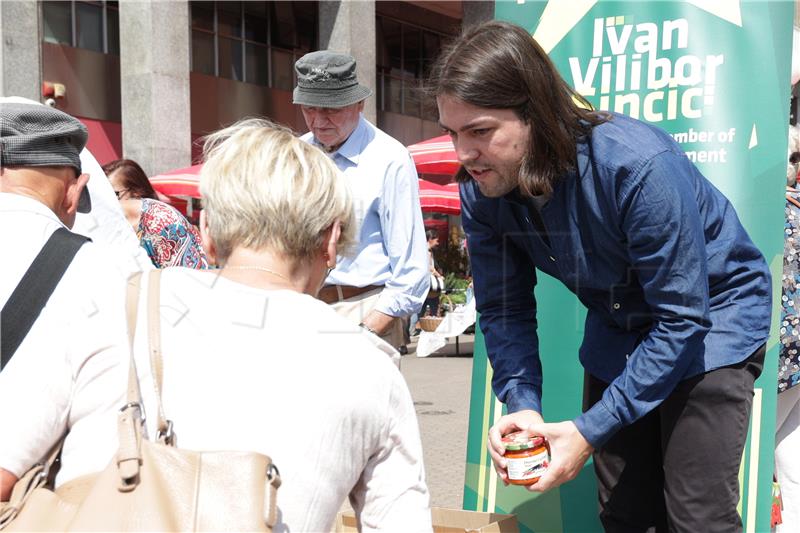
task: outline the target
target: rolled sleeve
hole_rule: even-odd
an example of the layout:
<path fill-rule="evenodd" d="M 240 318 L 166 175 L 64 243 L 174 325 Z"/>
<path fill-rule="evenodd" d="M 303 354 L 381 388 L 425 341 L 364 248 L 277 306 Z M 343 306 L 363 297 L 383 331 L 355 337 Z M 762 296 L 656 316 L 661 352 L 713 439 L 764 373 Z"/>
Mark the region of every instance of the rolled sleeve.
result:
<path fill-rule="evenodd" d="M 427 245 L 420 206 L 418 177 L 410 155 L 406 154 L 405 158 L 389 165 L 385 176 L 380 208 L 380 218 L 383 242 L 390 264 L 391 276 L 387 281 L 376 305 L 375 309 L 385 314 L 396 317 L 408 316 L 420 310 L 430 287 Z"/>
<path fill-rule="evenodd" d="M 431 532 L 430 496 L 426 482 L 422 447 L 419 431 L 419 426 L 411 395 L 402 377 L 397 372 L 390 385 L 389 401 L 381 419 L 383 430 L 377 446 L 370 457 L 362 475 L 350 495 L 350 501 L 359 518 L 361 531 L 412 531 Z"/>

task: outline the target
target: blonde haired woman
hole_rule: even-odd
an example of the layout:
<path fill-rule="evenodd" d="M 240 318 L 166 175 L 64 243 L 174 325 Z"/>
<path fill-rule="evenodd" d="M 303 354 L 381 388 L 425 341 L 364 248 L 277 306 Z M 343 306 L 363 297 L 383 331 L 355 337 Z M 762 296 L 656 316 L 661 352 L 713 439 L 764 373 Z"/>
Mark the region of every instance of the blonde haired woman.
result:
<path fill-rule="evenodd" d="M 283 523 L 289 531 L 330 531 L 335 517 L 347 496 L 360 518 L 362 531 L 376 529 L 426 530 L 430 528 L 429 498 L 424 478 L 421 446 L 414 407 L 406 384 L 390 359 L 391 347 L 338 316 L 329 306 L 314 298 L 339 253 L 353 242 L 353 209 L 349 191 L 337 168 L 321 151 L 295 138 L 291 131 L 264 120 L 250 118 L 208 137 L 200 187 L 205 202 L 200 224 L 203 243 L 211 259 L 222 268 L 215 273 L 179 268 L 163 271 L 161 297 L 164 368 L 164 410 L 167 417 L 175 420 L 179 446 L 191 449 L 242 449 L 268 453 L 281 471 L 282 481 L 278 503 Z M 136 342 L 137 359 L 147 360 L 145 334 Z"/>

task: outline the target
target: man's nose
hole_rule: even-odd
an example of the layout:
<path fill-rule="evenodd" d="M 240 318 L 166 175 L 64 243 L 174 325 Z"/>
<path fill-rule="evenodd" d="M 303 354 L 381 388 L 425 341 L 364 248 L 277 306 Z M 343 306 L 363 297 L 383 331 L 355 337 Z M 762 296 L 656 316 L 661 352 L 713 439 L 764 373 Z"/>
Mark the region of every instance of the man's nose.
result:
<path fill-rule="evenodd" d="M 312 115 L 312 126 L 319 127 L 327 125 L 328 120 L 326 114 L 321 112 L 314 112 Z"/>
<path fill-rule="evenodd" d="M 478 158 L 478 150 L 470 143 L 465 141 L 457 140 L 453 142 L 456 154 L 456 155 L 460 163 L 470 162 Z"/>

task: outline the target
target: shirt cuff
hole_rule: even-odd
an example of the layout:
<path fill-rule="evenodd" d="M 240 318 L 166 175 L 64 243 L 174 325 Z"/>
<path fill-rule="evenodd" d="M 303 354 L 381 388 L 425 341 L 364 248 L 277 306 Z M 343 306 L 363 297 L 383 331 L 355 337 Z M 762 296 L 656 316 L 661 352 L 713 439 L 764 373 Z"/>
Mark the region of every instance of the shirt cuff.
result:
<path fill-rule="evenodd" d="M 533 410 L 541 414 L 541 395 L 533 386 L 527 385 L 518 385 L 509 391 L 506 396 L 505 401 L 508 413 L 512 413 L 524 410 Z"/>
<path fill-rule="evenodd" d="M 601 448 L 623 425 L 606 406 L 602 399 L 587 411 L 575 419 L 574 422 L 578 430 L 585 439 L 596 449 Z"/>
<path fill-rule="evenodd" d="M 389 293 L 385 288 L 380 294 L 378 300 L 374 306 L 373 309 L 386 315 L 398 318 L 404 316 L 400 306 L 393 294 Z"/>
<path fill-rule="evenodd" d="M 375 305 L 374 309 L 392 317 L 405 317 L 420 312 L 425 299 L 424 296 L 420 297 L 414 296 L 411 290 L 405 293 L 392 288 L 390 289 L 384 288 L 380 294 L 378 300 Z"/>

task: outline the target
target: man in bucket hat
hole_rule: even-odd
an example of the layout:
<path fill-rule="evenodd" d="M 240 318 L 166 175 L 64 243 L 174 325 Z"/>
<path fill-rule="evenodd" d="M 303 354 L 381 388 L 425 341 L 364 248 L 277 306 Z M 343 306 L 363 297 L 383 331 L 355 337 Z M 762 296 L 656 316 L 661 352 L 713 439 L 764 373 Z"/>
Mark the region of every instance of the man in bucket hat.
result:
<path fill-rule="evenodd" d="M 85 212 L 91 208 L 85 188 L 89 175 L 83 174 L 79 155 L 87 140 L 87 129 L 76 119 L 60 111 L 34 103 L 1 102 L 0 109 L 0 248 L 3 258 L 0 268 L 0 415 L 0 428 L 16 438 L 0 439 L 0 501 L 6 500 L 17 478 L 47 454 L 40 443 L 55 442 L 61 435 L 90 434 L 111 446 L 116 439 L 114 412 L 124 401 L 128 357 L 124 315 L 125 273 L 119 260 L 107 249 L 69 231 L 79 210 Z M 110 414 L 101 425 L 83 422 L 85 411 L 69 409 L 71 394 L 78 389 L 91 389 Z M 67 465 L 76 462 L 101 471 L 109 457 L 93 457 L 90 450 L 75 449 L 67 436 L 62 451 Z M 57 418 L 44 420 L 32 415 L 43 404 L 61 409 Z M 29 383 L 50 381 L 54 386 L 31 389 Z"/>
<path fill-rule="evenodd" d="M 419 311 L 429 288 L 427 249 L 419 201 L 418 178 L 410 154 L 403 145 L 373 125 L 361 115 L 365 100 L 373 91 L 358 83 L 355 59 L 347 54 L 324 50 L 306 54 L 295 63 L 298 82 L 293 94 L 293 102 L 300 106 L 309 131 L 302 139 L 323 149 L 344 174 L 355 197 L 358 239 L 356 250 L 348 258 L 340 258 L 336 267 L 328 277 L 319 297 L 366 329 L 382 337 L 396 348 L 403 344 L 402 319 Z"/>

